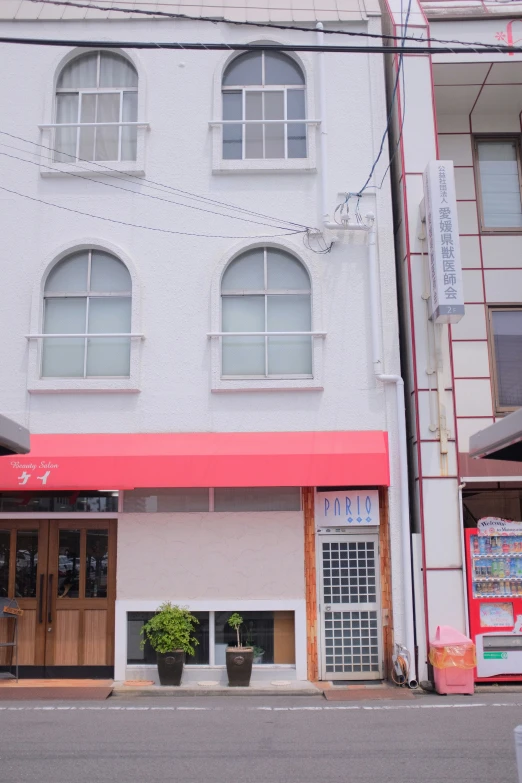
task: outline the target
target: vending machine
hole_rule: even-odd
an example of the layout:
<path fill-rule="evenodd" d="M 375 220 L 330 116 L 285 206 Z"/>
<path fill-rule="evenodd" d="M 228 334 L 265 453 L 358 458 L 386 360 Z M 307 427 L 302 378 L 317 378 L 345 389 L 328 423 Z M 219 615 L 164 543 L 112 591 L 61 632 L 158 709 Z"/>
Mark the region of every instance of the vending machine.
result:
<path fill-rule="evenodd" d="M 477 662 L 476 681 L 522 681 L 522 522 L 487 517 L 478 521 L 476 529 L 465 529 L 470 633 L 476 647 Z"/>

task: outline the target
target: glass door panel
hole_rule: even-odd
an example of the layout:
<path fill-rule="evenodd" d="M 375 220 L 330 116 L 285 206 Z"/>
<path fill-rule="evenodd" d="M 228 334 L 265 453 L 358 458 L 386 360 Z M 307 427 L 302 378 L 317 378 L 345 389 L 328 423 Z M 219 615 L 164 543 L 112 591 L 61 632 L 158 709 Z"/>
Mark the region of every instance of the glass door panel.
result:
<path fill-rule="evenodd" d="M 16 552 L 15 575 L 15 598 L 36 598 L 37 590 L 38 546 L 39 535 L 38 530 L 18 530 L 16 534 Z"/>
<path fill-rule="evenodd" d="M 65 529 L 59 531 L 57 592 L 58 598 L 79 598 L 80 594 L 80 564 L 81 560 L 80 547 L 80 542 L 81 534 L 80 530 L 73 530 Z"/>
<path fill-rule="evenodd" d="M 107 592 L 108 563 L 109 543 L 109 532 L 106 528 L 105 530 L 86 530 L 86 571 L 85 598 L 107 598 Z"/>

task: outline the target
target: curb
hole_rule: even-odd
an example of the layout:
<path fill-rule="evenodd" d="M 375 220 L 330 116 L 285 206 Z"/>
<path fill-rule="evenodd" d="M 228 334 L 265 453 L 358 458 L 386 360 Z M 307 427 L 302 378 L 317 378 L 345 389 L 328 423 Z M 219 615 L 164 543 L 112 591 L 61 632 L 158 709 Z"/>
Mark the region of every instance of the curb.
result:
<path fill-rule="evenodd" d="M 287 696 L 310 697 L 314 698 L 323 697 L 323 691 L 318 689 L 283 689 L 279 687 L 262 689 L 236 687 L 216 688 L 183 689 L 179 687 L 158 686 L 154 688 L 114 688 L 111 694 L 111 698 L 124 698 L 149 697 L 158 698 L 172 697 L 177 698 L 184 697 L 215 696 L 236 697 L 234 696 L 249 697 L 253 696 L 260 697 Z"/>

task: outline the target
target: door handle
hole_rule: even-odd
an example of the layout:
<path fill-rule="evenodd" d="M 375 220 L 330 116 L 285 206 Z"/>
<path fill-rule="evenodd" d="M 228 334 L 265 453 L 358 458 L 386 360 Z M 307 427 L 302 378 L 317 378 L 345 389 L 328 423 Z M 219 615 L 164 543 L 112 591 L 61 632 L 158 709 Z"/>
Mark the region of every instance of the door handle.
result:
<path fill-rule="evenodd" d="M 53 574 L 49 574 L 48 579 L 48 585 L 47 606 L 48 624 L 52 624 L 52 601 L 53 595 L 52 597 Z"/>
<path fill-rule="evenodd" d="M 43 599 L 44 579 L 44 575 L 42 574 L 40 575 L 39 586 L 38 609 L 38 622 L 40 625 L 43 621 Z"/>

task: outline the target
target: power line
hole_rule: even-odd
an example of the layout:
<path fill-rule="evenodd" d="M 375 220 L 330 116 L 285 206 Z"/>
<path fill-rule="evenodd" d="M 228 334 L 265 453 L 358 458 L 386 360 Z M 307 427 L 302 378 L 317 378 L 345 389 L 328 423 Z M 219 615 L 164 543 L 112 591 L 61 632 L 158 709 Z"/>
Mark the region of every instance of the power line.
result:
<path fill-rule="evenodd" d="M 277 225 L 272 225 L 247 218 L 219 213 L 209 209 L 179 202 L 135 190 L 124 188 L 116 184 L 102 181 L 91 177 L 83 176 L 74 172 L 67 172 L 62 169 L 51 165 L 45 162 L 42 165 L 50 169 L 79 179 L 93 182 L 100 185 L 113 188 L 136 195 L 191 209 L 207 213 L 218 216 L 278 229 L 286 232 L 290 230 L 288 227 Z M 39 167 L 39 162 L 30 160 L 16 156 L 0 151 L 0 155 Z M 15 147 L 14 149 L 26 154 L 36 154 Z M 0 142 L 0 146 L 9 147 L 9 145 L 1 144 Z"/>
<path fill-rule="evenodd" d="M 223 209 L 228 209 L 266 219 L 276 223 L 284 223 L 291 227 L 308 230 L 308 226 L 268 215 L 214 199 L 177 188 L 173 186 L 143 177 L 126 173 L 95 161 L 90 161 L 51 147 L 46 146 L 9 132 L 0 130 L 0 135 L 6 136 L 30 145 L 39 147 L 47 152 L 56 152 L 73 159 L 74 162 L 79 161 L 96 166 L 104 171 L 111 172 L 106 176 L 113 176 L 119 179 L 123 178 L 127 181 L 139 183 L 143 187 L 160 192 L 180 194 L 185 198 L 217 206 Z M 79 166 L 80 170 L 89 172 L 93 170 Z M 28 154 L 35 154 L 24 150 L 18 150 Z M 70 173 L 60 170 L 64 173 Z"/>
<path fill-rule="evenodd" d="M 190 51 L 242 51 L 310 52 L 317 53 L 377 54 L 427 55 L 440 54 L 497 54 L 522 53 L 522 46 L 500 46 L 485 44 L 474 45 L 463 42 L 462 46 L 445 47 L 368 45 L 346 46 L 263 44 L 238 44 L 187 42 L 151 42 L 92 40 L 28 38 L 1 36 L 0 43 L 24 45 L 50 46 L 74 48 L 119 49 L 137 50 L 156 49 Z"/>
<path fill-rule="evenodd" d="M 34 3 L 61 6 L 91 10 L 100 10 L 106 12 L 117 12 L 192 21 L 205 21 L 213 24 L 222 23 L 238 26 L 247 26 L 315 33 L 315 28 L 267 22 L 239 21 L 222 17 L 200 16 L 144 9 L 137 7 L 128 8 L 114 4 L 112 0 L 108 0 L 105 6 L 92 3 L 70 2 L 70 0 L 29 0 Z M 511 50 L 509 48 L 481 42 L 465 42 L 457 40 L 434 38 L 436 37 L 410 36 L 404 40 L 428 43 L 458 44 L 466 46 L 468 52 L 470 47 L 483 47 L 502 52 Z M 403 36 L 397 36 L 381 33 L 359 32 L 335 29 L 322 29 L 323 33 L 329 35 L 343 35 L 353 37 L 375 38 L 383 40 L 403 41 Z M 161 46 L 161 44 L 154 44 L 154 46 Z M 266 8 L 267 12 L 273 9 Z"/>
<path fill-rule="evenodd" d="M 290 231 L 284 234 L 238 236 L 224 235 L 202 234 L 194 232 L 186 232 L 138 224 L 133 223 L 97 215 L 50 202 L 39 198 L 33 197 L 15 190 L 0 186 L 1 190 L 28 200 L 46 205 L 72 213 L 81 215 L 108 222 L 122 225 L 133 228 L 138 228 L 163 233 L 178 235 L 198 237 L 232 239 L 267 239 L 284 236 L 307 233 L 307 230 L 294 231 Z"/>

